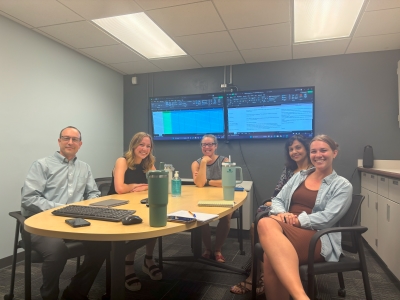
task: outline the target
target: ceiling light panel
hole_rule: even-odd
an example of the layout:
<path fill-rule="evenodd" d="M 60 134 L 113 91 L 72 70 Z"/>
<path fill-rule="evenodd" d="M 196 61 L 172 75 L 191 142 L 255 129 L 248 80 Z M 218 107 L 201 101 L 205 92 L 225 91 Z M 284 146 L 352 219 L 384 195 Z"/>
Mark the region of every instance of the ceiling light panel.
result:
<path fill-rule="evenodd" d="M 92 21 L 125 44 L 144 56 L 149 59 L 153 59 L 171 57 L 186 55 L 186 54 L 174 41 L 159 28 L 145 13 L 141 12 L 141 13 L 132 14 L 106 18 L 93 20 Z"/>
<path fill-rule="evenodd" d="M 294 0 L 294 39 L 295 43 L 314 41 L 338 38 L 349 37 L 352 31 L 364 3 L 364 0 Z"/>

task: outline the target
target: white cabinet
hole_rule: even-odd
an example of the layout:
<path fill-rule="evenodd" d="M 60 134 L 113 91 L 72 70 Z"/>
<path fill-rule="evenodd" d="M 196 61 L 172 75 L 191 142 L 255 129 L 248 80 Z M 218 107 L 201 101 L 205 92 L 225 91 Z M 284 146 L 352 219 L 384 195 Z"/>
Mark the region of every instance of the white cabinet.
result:
<path fill-rule="evenodd" d="M 400 235 L 397 233 L 400 228 L 400 180 L 393 178 L 362 172 L 361 175 L 361 194 L 365 196 L 361 209 L 361 225 L 368 227 L 368 231 L 363 234 L 365 240 L 380 257 L 395 276 L 400 280 Z"/>
<path fill-rule="evenodd" d="M 388 268 L 392 271 L 397 278 L 400 278 L 400 240 L 398 231 L 400 227 L 400 204 L 394 202 L 388 199 L 378 195 L 378 238 L 379 236 L 378 245 L 378 254 L 381 258 L 386 264 Z"/>
<path fill-rule="evenodd" d="M 363 235 L 364 238 L 367 242 L 373 249 L 377 253 L 377 232 L 378 228 L 377 221 L 377 194 L 366 189 L 362 187 L 361 189 L 361 193 L 365 198 L 362 204 L 361 211 L 361 225 L 369 228 Z"/>

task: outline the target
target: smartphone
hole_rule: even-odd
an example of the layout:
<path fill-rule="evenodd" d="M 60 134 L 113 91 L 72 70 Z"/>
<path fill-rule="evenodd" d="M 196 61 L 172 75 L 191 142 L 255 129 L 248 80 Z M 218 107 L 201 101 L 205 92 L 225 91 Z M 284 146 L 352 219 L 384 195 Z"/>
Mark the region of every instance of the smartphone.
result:
<path fill-rule="evenodd" d="M 71 226 L 75 228 L 78 227 L 88 226 L 92 224 L 86 220 L 82 218 L 75 218 L 73 219 L 69 219 L 65 220 L 66 223 Z"/>

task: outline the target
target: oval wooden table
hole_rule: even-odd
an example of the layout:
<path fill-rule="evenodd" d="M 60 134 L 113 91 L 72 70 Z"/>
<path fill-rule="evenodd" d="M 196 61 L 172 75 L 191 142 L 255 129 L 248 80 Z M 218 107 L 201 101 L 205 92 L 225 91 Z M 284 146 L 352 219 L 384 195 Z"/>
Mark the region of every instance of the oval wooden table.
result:
<path fill-rule="evenodd" d="M 147 191 L 143 192 L 133 193 L 118 195 L 113 195 L 84 201 L 73 204 L 85 205 L 102 200 L 111 199 L 129 200 L 128 204 L 122 205 L 114 208 L 129 209 L 137 210 L 135 214 L 139 216 L 143 219 L 143 223 L 128 226 L 124 226 L 121 222 L 111 222 L 88 219 L 92 225 L 86 227 L 74 228 L 66 224 L 65 221 L 68 217 L 55 216 L 50 212 L 54 209 L 39 213 L 29 218 L 25 222 L 24 229 L 28 232 L 39 235 L 67 239 L 99 241 L 110 241 L 112 245 L 111 258 L 111 299 L 124 299 L 125 295 L 124 277 L 125 259 L 125 241 L 146 239 L 159 237 L 180 232 L 191 229 L 195 229 L 196 234 L 193 260 L 228 269 L 239 272 L 243 270 L 217 263 L 214 261 L 206 260 L 201 257 L 201 241 L 200 226 L 205 223 L 194 222 L 186 224 L 171 222 L 167 222 L 167 225 L 163 227 L 150 227 L 149 222 L 149 209 L 145 204 L 141 204 L 140 200 L 147 197 Z M 235 192 L 235 204 L 232 208 L 218 207 L 198 207 L 197 202 L 201 200 L 219 200 L 223 199 L 222 188 L 216 188 L 212 187 L 200 188 L 184 185 L 182 188 L 182 193 L 181 197 L 169 197 L 167 211 L 170 213 L 180 210 L 188 210 L 194 212 L 198 212 L 216 214 L 221 218 L 233 212 L 237 209 L 242 206 L 247 196 L 247 192 Z"/>

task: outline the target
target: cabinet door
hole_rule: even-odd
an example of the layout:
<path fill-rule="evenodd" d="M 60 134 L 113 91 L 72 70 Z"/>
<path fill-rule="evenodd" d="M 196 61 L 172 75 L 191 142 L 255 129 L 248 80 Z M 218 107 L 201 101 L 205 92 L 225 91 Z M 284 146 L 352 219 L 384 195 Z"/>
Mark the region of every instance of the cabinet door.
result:
<path fill-rule="evenodd" d="M 381 196 L 378 196 L 378 250 L 377 252 L 380 257 L 397 278 L 400 279 L 400 240 L 398 232 L 400 225 L 400 205 L 392 201 Z"/>
<path fill-rule="evenodd" d="M 368 189 L 366 188 L 368 188 L 368 184 L 367 173 L 363 172 L 361 172 L 361 187 Z"/>
<path fill-rule="evenodd" d="M 399 179 L 389 178 L 389 196 L 388 198 L 393 201 L 400 204 L 400 181 Z"/>
<path fill-rule="evenodd" d="M 366 188 L 375 193 L 377 193 L 378 187 L 378 176 L 374 174 L 367 173 L 367 177 L 368 181 L 367 180 L 368 185 Z"/>
<path fill-rule="evenodd" d="M 377 247 L 376 243 L 377 237 L 377 228 L 377 194 L 370 191 L 364 188 L 361 188 L 361 193 L 365 198 L 362 204 L 361 211 L 361 225 L 369 228 L 363 235 L 364 238 L 367 242 L 373 249 L 377 253 Z"/>
<path fill-rule="evenodd" d="M 378 176 L 378 190 L 377 194 L 382 196 L 386 198 L 389 198 L 389 181 L 390 179 L 386 177 L 380 176 Z"/>

